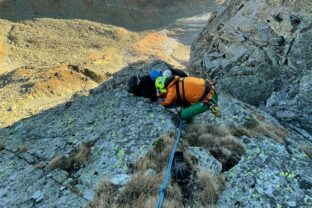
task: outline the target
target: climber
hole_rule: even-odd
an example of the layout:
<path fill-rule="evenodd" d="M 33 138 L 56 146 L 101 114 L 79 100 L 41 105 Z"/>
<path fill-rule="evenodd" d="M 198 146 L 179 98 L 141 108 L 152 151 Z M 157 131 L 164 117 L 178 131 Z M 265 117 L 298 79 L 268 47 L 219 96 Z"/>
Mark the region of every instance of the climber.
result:
<path fill-rule="evenodd" d="M 157 92 L 157 96 L 161 99 L 162 98 L 164 99 L 159 103 L 166 107 L 170 107 L 173 105 L 184 107 L 184 109 L 179 113 L 182 119 L 189 120 L 193 117 L 208 110 L 210 110 L 216 117 L 220 117 L 221 113 L 218 106 L 218 97 L 213 82 L 208 80 L 192 77 L 187 77 L 183 78 L 176 76 L 162 76 L 156 78 L 155 84 Z"/>
<path fill-rule="evenodd" d="M 187 75 L 186 73 L 181 70 L 175 69 L 171 67 L 170 66 L 169 70 L 166 70 L 162 73 L 160 69 L 152 69 L 150 75 L 139 76 L 133 75 L 128 81 L 128 92 L 138 96 L 148 98 L 153 102 L 157 101 L 156 89 L 154 84 L 157 77 L 164 75 L 162 74 L 171 75 L 176 75 L 182 77 L 186 77 Z"/>

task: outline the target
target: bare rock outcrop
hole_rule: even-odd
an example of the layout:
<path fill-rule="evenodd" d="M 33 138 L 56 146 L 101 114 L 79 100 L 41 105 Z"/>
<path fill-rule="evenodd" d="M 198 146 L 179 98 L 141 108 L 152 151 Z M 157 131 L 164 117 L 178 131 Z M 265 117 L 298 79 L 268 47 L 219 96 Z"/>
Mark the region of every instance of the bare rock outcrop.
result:
<path fill-rule="evenodd" d="M 254 0 L 250 1 L 240 0 L 232 0 L 227 2 L 212 13 L 207 25 L 192 46 L 191 57 L 191 64 L 194 68 L 211 77 L 218 83 L 218 88 L 230 94 L 243 101 L 263 108 L 284 123 L 291 123 L 296 127 L 303 128 L 312 133 L 311 89 L 312 85 L 311 73 L 312 63 L 312 49 L 311 45 L 312 37 L 312 1 L 301 0 L 291 1 L 268 1 Z"/>

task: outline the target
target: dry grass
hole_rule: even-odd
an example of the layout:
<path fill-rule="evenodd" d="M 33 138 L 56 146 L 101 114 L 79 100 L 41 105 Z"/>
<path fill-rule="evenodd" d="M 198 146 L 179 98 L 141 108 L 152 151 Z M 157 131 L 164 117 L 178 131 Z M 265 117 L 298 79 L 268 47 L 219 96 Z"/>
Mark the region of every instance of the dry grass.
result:
<path fill-rule="evenodd" d="M 4 62 L 5 58 L 6 50 L 3 42 L 0 36 L 0 64 L 2 64 Z"/>
<path fill-rule="evenodd" d="M 236 138 L 231 135 L 230 132 L 223 128 L 215 127 L 217 126 L 205 125 L 192 125 L 188 127 L 188 132 L 185 137 L 190 145 L 193 146 L 198 146 L 203 147 L 208 149 L 219 148 L 223 147 L 235 152 L 242 154 L 245 152 L 245 149 L 241 142 Z M 192 130 L 195 129 L 195 131 Z"/>
<path fill-rule="evenodd" d="M 59 169 L 68 170 L 70 166 L 70 163 L 67 157 L 63 156 L 57 156 L 53 158 L 49 163 L 50 164 L 48 164 L 51 169 Z"/>
<path fill-rule="evenodd" d="M 45 70 L 43 73 L 33 72 L 38 74 L 35 76 L 38 77 L 40 81 L 36 81 L 32 88 L 34 96 L 47 95 L 52 95 L 67 96 L 71 95 L 75 92 L 81 91 L 82 90 L 86 91 L 93 88 L 97 86 L 97 84 L 91 80 L 85 77 L 80 73 L 71 71 L 70 66 L 64 65 L 59 65 L 59 66 Z"/>
<path fill-rule="evenodd" d="M 222 137 L 230 134 L 228 130 L 225 128 L 214 125 L 206 124 L 208 125 L 189 125 L 187 129 L 187 135 L 190 134 L 196 134 L 196 135 L 200 134 L 204 134 L 208 133 L 214 136 L 218 137 Z"/>
<path fill-rule="evenodd" d="M 140 170 L 154 169 L 158 172 L 162 172 L 163 168 L 167 166 L 168 160 L 175 142 L 175 136 L 172 132 L 168 135 L 164 135 L 160 137 L 157 141 L 155 141 L 153 145 L 155 147 L 150 151 L 148 152 L 146 156 L 137 160 L 135 164 L 134 165 L 134 169 L 139 171 Z M 181 140 L 179 147 L 176 151 L 182 151 L 186 162 L 192 170 L 192 167 L 194 163 L 194 162 L 191 157 L 187 153 L 183 151 L 185 147 L 186 144 L 183 143 L 183 140 Z"/>
<path fill-rule="evenodd" d="M 143 173 L 139 173 L 134 175 L 130 181 L 125 185 L 121 191 L 118 191 L 117 187 L 111 184 L 109 181 L 105 180 L 99 183 L 96 190 L 96 196 L 93 202 L 88 204 L 87 208 L 104 208 L 125 207 L 142 208 L 151 207 L 155 207 L 157 201 L 159 189 L 162 183 L 164 177 L 164 173 L 156 176 L 156 177 L 145 175 Z M 172 203 L 176 207 L 183 207 L 181 202 L 182 196 L 181 192 L 178 186 L 169 184 L 166 193 L 165 200 L 163 207 L 171 207 Z"/>
<path fill-rule="evenodd" d="M 312 159 L 312 147 L 306 144 L 301 144 L 300 146 L 301 148 L 310 159 Z"/>
<path fill-rule="evenodd" d="M 169 156 L 173 147 L 175 140 L 176 139 L 172 136 L 168 135 L 163 135 L 153 144 L 154 148 L 149 152 L 147 154 L 144 158 L 140 158 L 134 165 L 136 170 L 140 170 L 153 169 L 159 172 L 163 170 L 163 169 L 166 165 L 168 161 Z"/>
<path fill-rule="evenodd" d="M 161 59 L 177 67 L 182 67 L 179 62 L 186 62 L 189 57 L 189 51 L 190 51 L 189 47 L 183 45 L 177 42 L 170 38 L 166 35 L 156 32 L 152 32 L 144 36 L 137 41 L 133 46 L 133 51 L 136 56 L 144 58 L 156 58 Z"/>
<path fill-rule="evenodd" d="M 230 135 L 223 137 L 221 137 L 219 141 L 218 140 L 219 145 L 226 149 L 234 151 L 241 155 L 245 153 L 246 150 L 245 149 L 242 143 L 236 138 Z"/>
<path fill-rule="evenodd" d="M 23 146 L 18 147 L 17 151 L 20 153 L 24 153 L 28 151 L 28 147 L 25 145 L 21 145 Z"/>
<path fill-rule="evenodd" d="M 215 204 L 217 202 L 219 194 L 223 190 L 225 181 L 225 178 L 222 176 L 218 176 L 220 177 L 213 176 L 206 172 L 202 172 L 201 174 L 200 172 L 197 183 L 198 190 L 197 188 L 198 194 L 197 193 L 198 201 L 203 207 L 205 207 Z"/>
<path fill-rule="evenodd" d="M 81 164 L 85 164 L 90 157 L 91 155 L 91 149 L 94 145 L 94 142 L 90 141 L 85 143 L 84 143 L 79 146 L 80 147 L 76 149 L 70 154 L 69 159 L 70 160 L 73 162 L 75 162 Z"/>
<path fill-rule="evenodd" d="M 229 170 L 231 168 L 239 162 L 241 156 L 245 153 L 245 149 L 241 141 L 231 135 L 229 131 L 226 129 L 211 125 L 193 125 L 189 126 L 185 137 L 191 146 L 197 146 L 202 147 L 208 149 L 213 156 L 222 163 L 223 171 Z"/>
<path fill-rule="evenodd" d="M 77 171 L 80 167 L 82 165 L 86 163 L 90 157 L 91 155 L 91 149 L 94 145 L 94 142 L 90 141 L 80 145 L 77 149 L 73 150 L 69 157 L 61 156 L 57 156 L 52 159 L 49 163 L 49 167 L 52 169 L 62 169 L 70 173 Z"/>
<path fill-rule="evenodd" d="M 263 118 L 258 115 L 256 117 L 252 117 L 246 120 L 242 127 L 234 127 L 229 131 L 235 136 L 242 136 L 244 135 L 249 137 L 264 136 L 270 138 L 279 143 L 283 143 L 285 138 L 288 136 L 288 132 L 286 130 L 276 126 L 273 124 L 267 121 Z"/>
<path fill-rule="evenodd" d="M 96 191 L 96 195 L 94 200 L 85 207 L 89 208 L 112 208 L 116 207 L 115 200 L 117 190 L 116 187 L 107 180 L 102 180 L 97 186 Z"/>
<path fill-rule="evenodd" d="M 139 208 L 144 208 L 146 203 L 152 203 L 148 200 L 150 196 L 157 197 L 160 187 L 163 181 L 164 175 L 159 175 L 155 177 L 153 176 L 148 176 L 140 173 L 135 175 L 130 182 L 126 184 L 123 190 L 118 197 L 117 202 L 120 208 L 124 206 L 122 205 L 128 204 L 132 207 Z M 165 197 L 168 201 L 174 201 L 181 205 L 182 195 L 180 190 L 178 186 L 169 184 L 166 192 Z M 155 206 L 157 204 L 154 204 L 154 208 Z"/>
<path fill-rule="evenodd" d="M 122 67 L 117 63 L 122 62 L 124 67 L 123 54 L 126 49 L 131 47 L 131 44 L 137 40 L 137 34 L 129 31 L 112 26 L 83 20 L 69 20 L 47 19 L 38 19 L 35 21 L 26 21 L 21 24 L 15 24 L 9 35 L 10 40 L 20 47 L 13 47 L 9 45 L 10 49 L 9 54 L 12 58 L 12 60 L 28 65 L 40 66 L 52 66 L 59 63 L 73 63 L 82 64 L 90 62 L 89 57 L 90 54 L 95 53 L 109 54 L 111 47 L 118 49 L 119 53 L 113 54 L 114 59 L 110 60 L 117 65 L 107 65 L 104 63 L 100 64 L 99 67 L 115 71 Z M 109 67 L 114 66 L 113 70 Z M 64 31 L 66 31 L 66 35 L 64 35 Z"/>
<path fill-rule="evenodd" d="M 5 96 L 7 99 L 0 99 L 0 127 L 5 127 L 15 122 L 20 119 L 28 116 L 37 114 L 56 105 L 69 100 L 73 94 L 80 92 L 88 95 L 89 90 L 97 86 L 97 83 L 88 78 L 81 73 L 71 70 L 69 65 L 62 64 L 56 67 L 38 70 L 34 68 L 28 67 L 19 68 L 7 74 L 3 75 L 0 79 L 3 78 L 7 81 L 7 85 L 1 89 L 1 96 Z M 13 105 L 15 111 L 7 111 Z"/>

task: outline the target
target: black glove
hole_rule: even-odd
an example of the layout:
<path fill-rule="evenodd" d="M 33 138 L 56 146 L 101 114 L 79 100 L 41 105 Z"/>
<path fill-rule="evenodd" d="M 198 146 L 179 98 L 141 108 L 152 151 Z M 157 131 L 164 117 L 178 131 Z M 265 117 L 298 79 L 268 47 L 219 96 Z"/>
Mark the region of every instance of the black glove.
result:
<path fill-rule="evenodd" d="M 183 154 L 182 152 L 176 152 L 174 156 L 173 163 L 173 167 L 172 169 L 173 175 L 176 181 L 179 185 L 184 185 L 188 183 L 191 177 L 191 173 L 188 166 L 186 164 L 184 159 Z"/>

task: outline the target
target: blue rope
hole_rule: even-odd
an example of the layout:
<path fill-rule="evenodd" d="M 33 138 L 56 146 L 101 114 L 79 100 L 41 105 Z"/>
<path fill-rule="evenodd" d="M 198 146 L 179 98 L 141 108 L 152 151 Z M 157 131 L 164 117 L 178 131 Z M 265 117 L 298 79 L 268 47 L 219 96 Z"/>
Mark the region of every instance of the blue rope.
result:
<path fill-rule="evenodd" d="M 171 171 L 174 154 L 176 152 L 177 146 L 178 146 L 181 135 L 182 125 L 183 125 L 183 121 L 181 118 L 180 121 L 177 135 L 176 140 L 176 141 L 172 150 L 167 167 L 166 175 L 162 185 L 160 189 L 160 194 L 156 208 L 161 208 L 164 199 L 164 195 L 170 178 Z"/>

